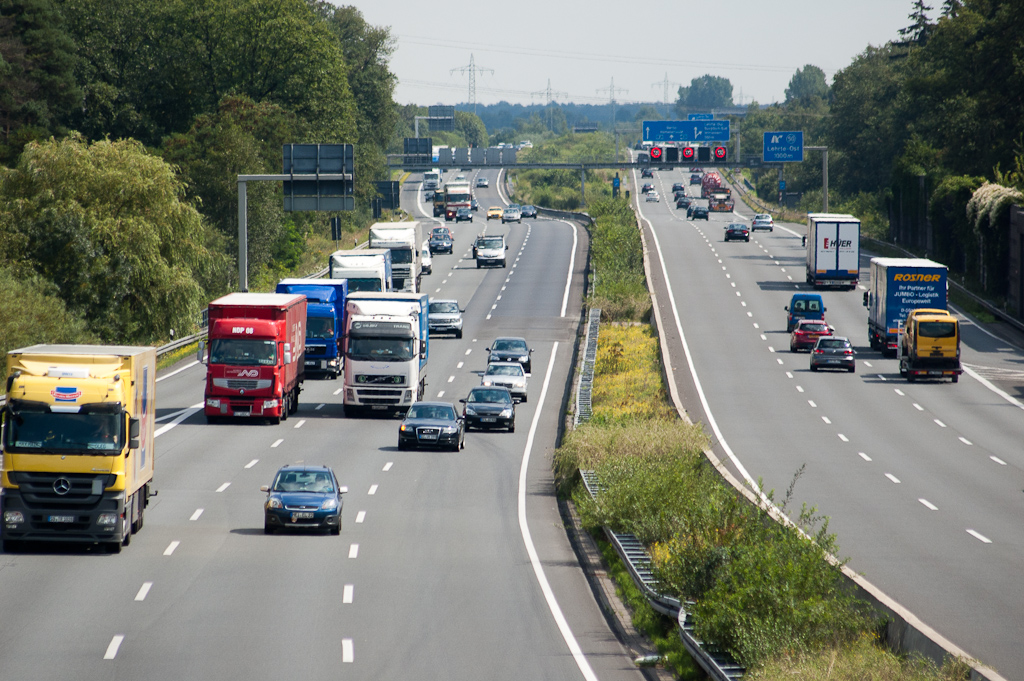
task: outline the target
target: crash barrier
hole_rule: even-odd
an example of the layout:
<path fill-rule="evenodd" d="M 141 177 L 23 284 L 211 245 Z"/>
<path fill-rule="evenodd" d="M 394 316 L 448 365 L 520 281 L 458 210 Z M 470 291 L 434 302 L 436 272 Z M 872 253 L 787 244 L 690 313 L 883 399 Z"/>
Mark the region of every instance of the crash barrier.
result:
<path fill-rule="evenodd" d="M 584 343 L 584 355 L 577 385 L 576 407 L 574 421 L 576 425 L 590 420 L 592 413 L 592 390 L 597 348 L 601 310 L 594 308 L 589 311 L 589 316 Z"/>
<path fill-rule="evenodd" d="M 637 537 L 631 533 L 617 533 L 606 526 L 602 529 L 629 572 L 634 583 L 641 591 L 653 609 L 664 615 L 677 619 L 681 639 L 690 655 L 714 681 L 733 681 L 742 677 L 746 670 L 725 652 L 713 645 L 704 642 L 695 637 L 693 618 L 686 612 L 685 605 L 677 599 L 659 592 L 660 585 L 654 576 L 652 561 L 649 554 Z M 579 474 L 585 488 L 592 498 L 596 499 L 604 489 L 594 471 L 580 469 Z"/>

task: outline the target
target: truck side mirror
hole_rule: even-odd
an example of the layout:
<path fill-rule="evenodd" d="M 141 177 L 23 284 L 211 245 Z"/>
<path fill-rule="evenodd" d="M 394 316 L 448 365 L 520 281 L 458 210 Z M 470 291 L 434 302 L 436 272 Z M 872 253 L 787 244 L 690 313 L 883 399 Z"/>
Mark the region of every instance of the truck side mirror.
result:
<path fill-rule="evenodd" d="M 291 343 L 284 343 L 284 364 L 289 364 L 292 362 Z"/>
<path fill-rule="evenodd" d="M 199 341 L 197 355 L 197 359 L 200 363 L 205 364 L 206 362 L 205 352 L 206 348 L 206 341 Z"/>
<path fill-rule="evenodd" d="M 427 347 L 427 341 L 420 341 L 420 353 L 419 353 L 421 358 L 425 358 L 426 357 Z"/>
<path fill-rule="evenodd" d="M 863 305 L 866 307 L 870 306 L 869 305 L 869 292 L 865 291 L 863 295 Z"/>
<path fill-rule="evenodd" d="M 132 449 L 136 449 L 140 447 L 140 418 L 129 418 L 129 447 Z"/>

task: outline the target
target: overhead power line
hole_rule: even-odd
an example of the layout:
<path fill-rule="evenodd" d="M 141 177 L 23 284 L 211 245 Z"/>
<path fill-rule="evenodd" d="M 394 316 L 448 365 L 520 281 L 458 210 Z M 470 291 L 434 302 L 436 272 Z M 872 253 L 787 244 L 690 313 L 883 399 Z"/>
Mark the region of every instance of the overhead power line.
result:
<path fill-rule="evenodd" d="M 493 75 L 495 70 L 488 68 L 475 66 L 474 54 L 471 54 L 469 65 L 451 69 L 452 75 L 457 71 L 464 74 L 468 73 L 468 89 L 469 103 L 473 105 L 474 116 L 477 112 L 476 101 L 476 79 L 475 77 L 477 72 L 489 72 Z"/>

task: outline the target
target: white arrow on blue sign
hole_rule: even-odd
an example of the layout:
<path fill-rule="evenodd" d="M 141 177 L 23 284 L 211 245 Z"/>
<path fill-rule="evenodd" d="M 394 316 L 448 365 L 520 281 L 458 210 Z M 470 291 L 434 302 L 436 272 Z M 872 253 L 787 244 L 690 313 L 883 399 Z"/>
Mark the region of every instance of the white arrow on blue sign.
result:
<path fill-rule="evenodd" d="M 763 133 L 763 162 L 767 163 L 778 162 L 803 162 L 804 156 L 803 131 L 776 131 Z"/>
<path fill-rule="evenodd" d="M 730 141 L 730 120 L 711 120 L 709 121 L 643 121 L 643 137 L 644 141 L 661 142 L 697 142 Z"/>

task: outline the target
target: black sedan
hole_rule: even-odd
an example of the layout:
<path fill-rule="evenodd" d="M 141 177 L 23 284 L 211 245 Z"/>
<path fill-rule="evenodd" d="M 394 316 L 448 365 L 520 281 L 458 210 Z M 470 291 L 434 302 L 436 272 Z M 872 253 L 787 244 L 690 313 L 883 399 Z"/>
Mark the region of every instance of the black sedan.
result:
<path fill-rule="evenodd" d="M 488 363 L 495 362 L 516 362 L 522 365 L 525 373 L 531 374 L 531 355 L 533 350 L 529 348 L 524 338 L 518 337 L 498 337 L 487 351 L 489 352 Z"/>
<path fill-rule="evenodd" d="M 685 191 L 685 186 L 681 183 L 674 183 L 672 186 L 672 190 L 675 191 Z"/>
<path fill-rule="evenodd" d="M 473 221 L 473 214 L 471 209 L 467 207 L 463 207 L 458 209 L 455 215 L 455 219 L 456 223 L 463 221 Z"/>
<path fill-rule="evenodd" d="M 678 199 L 676 203 L 676 208 L 688 208 L 692 203 L 692 198 L 685 196 Z"/>
<path fill-rule="evenodd" d="M 442 402 L 417 402 L 410 407 L 399 428 L 398 447 L 401 450 L 427 447 L 448 449 L 452 451 L 458 451 L 464 447 L 465 431 L 465 422 L 457 412 L 453 404 Z"/>
<path fill-rule="evenodd" d="M 731 223 L 726 227 L 724 239 L 725 241 L 736 240 L 743 240 L 749 242 L 750 237 L 748 227 L 743 223 Z"/>
<path fill-rule="evenodd" d="M 688 217 L 694 220 L 700 219 L 709 220 L 709 212 L 707 208 L 702 206 L 695 206 L 697 207 L 691 206 L 688 210 Z"/>
<path fill-rule="evenodd" d="M 649 168 L 643 168 L 641 171 L 641 178 L 654 178 L 653 170 Z"/>
<path fill-rule="evenodd" d="M 521 218 L 531 218 L 536 219 L 538 216 L 537 208 L 532 205 L 522 205 L 521 208 Z"/>
<path fill-rule="evenodd" d="M 432 233 L 429 242 L 429 249 L 431 254 L 440 253 L 444 253 L 453 254 L 453 241 L 451 236 L 447 229 L 435 229 Z"/>
<path fill-rule="evenodd" d="M 654 185 L 651 183 L 645 183 L 642 187 L 641 191 L 643 194 L 647 194 L 649 192 L 654 190 Z"/>
<path fill-rule="evenodd" d="M 266 492 L 264 533 L 271 534 L 277 529 L 296 528 L 325 529 L 338 536 L 341 530 L 342 494 L 348 491 L 346 487 L 340 486 L 332 469 L 325 466 L 303 466 L 293 465 L 280 468 L 271 486 L 261 486 L 261 491 Z"/>
<path fill-rule="evenodd" d="M 463 404 L 463 417 L 465 421 L 465 427 L 467 431 L 473 428 L 506 428 L 510 433 L 515 431 L 515 404 L 511 394 L 507 388 L 501 387 L 478 387 L 472 389 L 467 398 L 459 401 Z"/>

